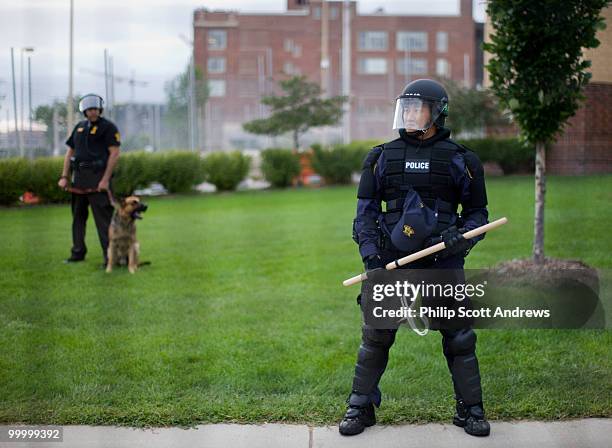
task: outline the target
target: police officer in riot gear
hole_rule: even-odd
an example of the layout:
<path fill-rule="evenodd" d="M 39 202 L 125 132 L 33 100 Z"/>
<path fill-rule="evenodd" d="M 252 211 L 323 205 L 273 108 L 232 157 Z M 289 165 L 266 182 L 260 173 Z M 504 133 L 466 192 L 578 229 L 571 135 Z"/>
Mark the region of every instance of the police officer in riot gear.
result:
<path fill-rule="evenodd" d="M 399 138 L 372 149 L 365 159 L 358 191 L 357 213 L 354 222 L 354 236 L 367 271 L 384 268 L 385 264 L 408 254 L 393 244 L 391 232 L 405 218 L 404 204 L 416 192 L 425 206 L 436 212 L 437 219 L 430 238 L 419 249 L 443 240 L 447 248 L 435 255 L 406 266 L 406 268 L 453 269 L 462 273 L 464 258 L 479 238 L 465 240 L 462 233 L 487 223 L 488 213 L 483 168 L 476 154 L 451 140 L 449 130 L 443 126 L 448 112 L 448 96 L 442 85 L 430 79 L 419 79 L 408 84 L 402 94 L 397 98 L 393 128 L 399 131 Z M 459 329 L 441 329 L 443 353 L 446 359 L 453 383 L 456 402 L 456 413 L 452 422 L 472 435 L 487 436 L 490 431 L 489 423 L 485 419 L 478 362 L 476 355 L 476 334 L 468 325 Z M 380 406 L 381 394 L 378 385 L 387 365 L 389 350 L 394 342 L 397 330 L 384 330 L 376 329 L 363 323 L 362 337 L 347 411 L 338 428 L 342 435 L 355 435 L 376 423 L 374 406 Z M 384 212 L 381 206 L 383 200 L 387 206 Z"/>
<path fill-rule="evenodd" d="M 65 262 L 78 262 L 84 260 L 87 250 L 85 243 L 86 222 L 88 217 L 88 207 L 91 207 L 104 257 L 105 265 L 107 257 L 108 231 L 113 212 L 113 207 L 110 201 L 110 182 L 113 170 L 119 157 L 120 135 L 115 124 L 101 116 L 103 112 L 104 104 L 102 97 L 95 94 L 88 94 L 80 99 L 79 109 L 86 119 L 77 124 L 66 142 L 68 149 L 65 156 L 62 174 L 58 182 L 59 187 L 72 191 L 71 205 L 73 218 L 72 229 L 73 244 L 70 257 Z"/>

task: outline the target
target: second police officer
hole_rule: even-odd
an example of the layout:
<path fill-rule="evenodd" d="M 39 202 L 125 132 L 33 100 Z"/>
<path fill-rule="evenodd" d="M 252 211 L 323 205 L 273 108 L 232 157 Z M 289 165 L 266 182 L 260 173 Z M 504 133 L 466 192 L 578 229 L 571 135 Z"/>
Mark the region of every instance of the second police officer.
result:
<path fill-rule="evenodd" d="M 103 268 L 107 264 L 108 232 L 112 216 L 114 210 L 110 200 L 110 181 L 120 153 L 120 135 L 115 124 L 101 116 L 104 108 L 103 98 L 95 94 L 88 94 L 80 99 L 79 108 L 85 119 L 77 124 L 66 142 L 68 149 L 65 156 L 63 170 L 58 186 L 65 189 L 71 187 L 72 193 L 71 205 L 73 221 L 72 226 L 72 234 L 73 244 L 70 257 L 64 261 L 69 263 L 83 261 L 86 255 L 85 234 L 89 207 L 91 207 L 104 259 Z M 69 178 L 72 171 L 72 179 Z"/>
<path fill-rule="evenodd" d="M 448 111 L 448 96 L 443 86 L 434 80 L 420 79 L 409 83 L 396 101 L 393 129 L 399 131 L 399 138 L 372 149 L 364 162 L 358 193 L 357 213 L 354 223 L 354 236 L 367 271 L 383 268 L 386 264 L 408 254 L 399 248 L 392 230 L 404 224 L 404 202 L 411 201 L 415 191 L 421 205 L 437 211 L 437 223 L 432 232 L 432 242 L 437 237 L 445 242 L 446 248 L 441 252 L 417 263 L 414 268 L 463 270 L 464 258 L 479 238 L 467 240 L 461 234 L 487 223 L 488 213 L 483 168 L 476 154 L 450 139 L 450 130 L 444 127 Z M 456 402 L 456 413 L 452 423 L 463 428 L 469 435 L 488 436 L 491 428 L 485 419 L 478 362 L 476 355 L 476 333 L 468 326 L 460 329 L 440 329 L 442 336 L 442 347 L 452 379 Z M 377 329 L 365 323 L 362 328 L 362 342 L 360 346 L 347 411 L 339 426 L 342 435 L 355 435 L 376 423 L 374 405 L 380 406 L 381 394 L 378 385 L 388 362 L 389 350 L 394 342 L 397 329 Z M 384 212 L 381 206 L 383 201 L 387 205 Z"/>

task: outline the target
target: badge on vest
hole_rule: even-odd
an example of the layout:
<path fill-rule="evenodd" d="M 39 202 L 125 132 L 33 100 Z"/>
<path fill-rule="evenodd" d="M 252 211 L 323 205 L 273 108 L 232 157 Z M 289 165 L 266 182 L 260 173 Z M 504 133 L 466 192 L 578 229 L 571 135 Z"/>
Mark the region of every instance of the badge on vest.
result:
<path fill-rule="evenodd" d="M 405 172 L 410 173 L 425 173 L 429 172 L 429 160 L 415 159 L 417 160 L 405 160 Z"/>

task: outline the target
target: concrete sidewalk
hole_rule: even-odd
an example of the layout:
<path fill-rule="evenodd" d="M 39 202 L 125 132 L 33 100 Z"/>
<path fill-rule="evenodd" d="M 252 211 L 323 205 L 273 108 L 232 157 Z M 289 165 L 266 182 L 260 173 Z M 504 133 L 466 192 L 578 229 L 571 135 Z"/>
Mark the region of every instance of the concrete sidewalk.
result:
<path fill-rule="evenodd" d="M 387 426 L 376 426 L 368 429 L 361 435 L 350 437 L 341 437 L 336 427 L 311 427 L 304 425 L 269 424 L 257 425 L 218 424 L 200 425 L 193 429 L 170 428 L 136 429 L 121 427 L 87 426 L 63 426 L 63 442 L 6 442 L 7 425 L 1 425 L 0 448 L 32 447 L 37 448 L 206 448 L 274 448 L 351 447 L 400 448 L 420 447 L 478 447 L 495 448 L 499 447 L 578 448 L 608 448 L 612 446 L 612 419 L 584 419 L 557 422 L 492 422 L 492 435 L 486 438 L 478 438 L 467 435 L 463 430 L 452 425 L 441 424 Z"/>

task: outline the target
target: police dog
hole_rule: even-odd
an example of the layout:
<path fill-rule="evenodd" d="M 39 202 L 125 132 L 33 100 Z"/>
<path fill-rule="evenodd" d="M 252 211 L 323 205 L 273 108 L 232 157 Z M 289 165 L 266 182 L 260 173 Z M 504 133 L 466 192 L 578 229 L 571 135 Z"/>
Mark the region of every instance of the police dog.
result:
<path fill-rule="evenodd" d="M 137 196 L 130 196 L 123 199 L 117 204 L 115 204 L 115 212 L 112 218 L 109 230 L 109 247 L 108 245 L 106 272 L 110 273 L 115 264 L 124 264 L 127 258 L 128 271 L 132 274 L 136 273 L 139 263 L 139 244 L 136 237 L 136 227 L 135 223 L 137 219 L 142 219 L 140 214 L 147 210 L 147 205 L 141 202 Z"/>

